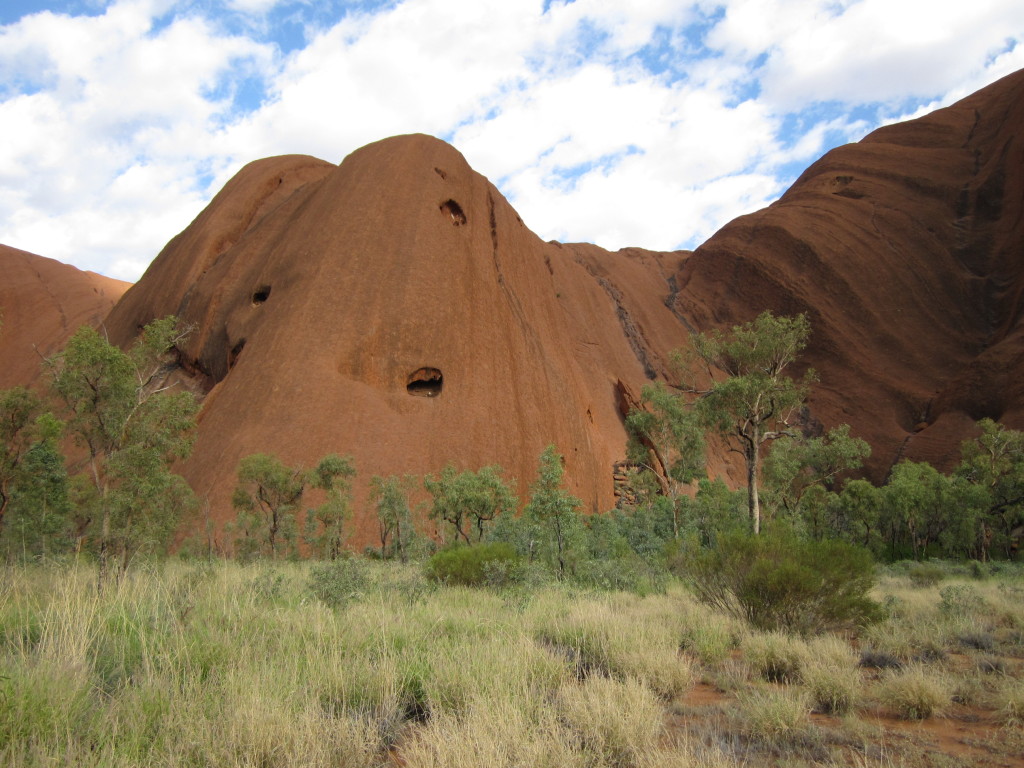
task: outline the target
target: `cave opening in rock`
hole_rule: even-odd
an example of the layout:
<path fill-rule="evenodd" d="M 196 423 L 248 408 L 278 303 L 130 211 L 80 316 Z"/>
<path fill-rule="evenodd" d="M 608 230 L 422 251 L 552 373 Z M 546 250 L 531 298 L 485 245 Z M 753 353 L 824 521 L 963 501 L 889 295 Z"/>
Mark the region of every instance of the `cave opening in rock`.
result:
<path fill-rule="evenodd" d="M 271 290 L 271 286 L 267 285 L 259 287 L 253 292 L 251 300 L 253 306 L 257 306 L 265 302 L 269 297 Z"/>
<path fill-rule="evenodd" d="M 441 211 L 449 216 L 454 226 L 461 226 L 467 224 L 467 218 L 460 205 L 453 200 L 448 200 L 440 206 Z"/>
<path fill-rule="evenodd" d="M 443 375 L 440 370 L 430 367 L 423 367 L 410 374 L 407 380 L 407 392 L 411 395 L 429 397 L 436 397 L 441 393 L 443 385 Z"/>

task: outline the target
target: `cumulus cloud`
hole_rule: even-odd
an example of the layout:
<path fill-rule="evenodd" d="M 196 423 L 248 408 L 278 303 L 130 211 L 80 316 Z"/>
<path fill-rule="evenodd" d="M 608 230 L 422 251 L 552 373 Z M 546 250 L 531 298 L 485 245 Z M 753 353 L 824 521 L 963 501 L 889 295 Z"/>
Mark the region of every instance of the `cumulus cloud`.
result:
<path fill-rule="evenodd" d="M 133 280 L 168 239 L 185 226 L 243 163 L 271 154 L 306 153 L 336 162 L 361 145 L 395 133 L 429 132 L 454 142 L 475 168 L 494 180 L 541 237 L 666 249 L 696 245 L 734 216 L 764 206 L 780 194 L 796 172 L 834 144 L 857 139 L 876 125 L 935 109 L 1024 65 L 1024 7 L 1014 0 L 921 3 L 910 0 L 654 0 L 633 7 L 615 0 L 396 0 L 322 5 L 301 0 L 95 0 L 93 15 L 47 12 L 26 16 L 0 28 L 0 242 Z"/>

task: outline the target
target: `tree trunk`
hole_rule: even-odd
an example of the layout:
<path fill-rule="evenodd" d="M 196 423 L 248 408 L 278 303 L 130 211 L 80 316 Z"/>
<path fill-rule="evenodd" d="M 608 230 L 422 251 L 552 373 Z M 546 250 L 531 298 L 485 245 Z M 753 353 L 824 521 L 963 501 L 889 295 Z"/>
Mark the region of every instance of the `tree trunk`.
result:
<path fill-rule="evenodd" d="M 278 529 L 278 519 L 276 511 L 271 512 L 271 520 L 268 532 L 268 542 L 270 547 L 272 560 L 276 561 L 277 557 L 277 552 L 276 537 Z"/>
<path fill-rule="evenodd" d="M 97 591 L 101 592 L 106 578 L 109 554 L 110 518 L 109 509 L 107 504 L 106 485 L 100 479 L 96 456 L 91 456 L 90 461 L 90 469 L 100 500 L 102 516 L 97 581 Z"/>
<path fill-rule="evenodd" d="M 405 564 L 407 561 L 405 546 L 403 539 L 401 520 L 396 524 L 395 533 L 395 541 L 401 563 Z"/>
<path fill-rule="evenodd" d="M 555 521 L 557 546 L 559 569 L 559 577 L 564 579 L 565 571 L 565 566 L 563 552 L 563 543 L 560 519 L 556 516 Z"/>
<path fill-rule="evenodd" d="M 102 520 L 100 542 L 98 557 L 98 567 L 97 582 L 98 592 L 102 592 L 102 590 L 107 574 L 109 555 L 109 544 L 110 526 L 109 513 L 104 499 L 103 501 Z"/>
<path fill-rule="evenodd" d="M 758 450 L 756 442 L 751 442 L 745 452 L 748 488 L 748 509 L 751 520 L 753 535 L 760 535 L 760 511 L 758 487 L 759 480 L 758 465 Z"/>

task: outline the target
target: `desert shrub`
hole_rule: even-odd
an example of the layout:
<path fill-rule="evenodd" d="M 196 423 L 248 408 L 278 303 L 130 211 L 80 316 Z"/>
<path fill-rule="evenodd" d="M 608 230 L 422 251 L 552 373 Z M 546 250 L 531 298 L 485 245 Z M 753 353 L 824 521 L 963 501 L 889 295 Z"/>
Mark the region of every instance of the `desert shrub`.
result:
<path fill-rule="evenodd" d="M 881 690 L 881 700 L 895 711 L 897 715 L 905 719 L 914 720 L 926 719 L 941 712 L 950 701 L 951 695 L 942 679 L 922 666 L 914 665 L 890 674 L 883 684 Z"/>
<path fill-rule="evenodd" d="M 573 580 L 582 586 L 597 589 L 630 592 L 642 597 L 654 594 L 664 593 L 667 585 L 667 572 L 658 569 L 634 553 L 628 553 L 624 556 L 608 559 L 587 559 L 577 564 Z"/>
<path fill-rule="evenodd" d="M 870 648 L 867 648 L 862 651 L 858 666 L 870 669 L 901 669 L 904 663 L 897 657 L 890 653 Z"/>
<path fill-rule="evenodd" d="M 935 563 L 927 562 L 914 562 L 909 565 L 907 572 L 908 577 L 913 585 L 921 588 L 932 587 L 936 585 L 946 577 L 946 573 L 941 566 Z"/>
<path fill-rule="evenodd" d="M 984 564 L 977 560 L 970 560 L 968 564 L 968 573 L 972 578 L 980 580 L 988 578 L 991 574 L 991 570 Z"/>
<path fill-rule="evenodd" d="M 248 582 L 247 587 L 253 597 L 260 600 L 273 601 L 280 598 L 283 591 L 285 580 L 284 574 L 272 569 L 266 569 L 261 571 Z"/>
<path fill-rule="evenodd" d="M 374 569 L 373 588 L 380 591 L 386 597 L 389 602 L 405 604 L 411 606 L 425 603 L 429 597 L 439 589 L 439 585 L 426 577 L 421 566 L 409 565 L 400 565 L 392 561 L 388 566 L 382 569 Z"/>
<path fill-rule="evenodd" d="M 973 586 L 958 584 L 945 587 L 940 591 L 939 611 L 943 614 L 950 617 L 960 617 L 976 615 L 986 609 L 986 601 Z"/>
<path fill-rule="evenodd" d="M 309 589 L 315 597 L 329 606 L 336 608 L 342 608 L 352 601 L 360 598 L 370 586 L 371 581 L 366 562 L 355 558 L 346 558 L 332 561 L 322 566 L 314 567 L 310 570 L 307 584 Z"/>
<path fill-rule="evenodd" d="M 722 536 L 716 549 L 696 553 L 685 561 L 684 571 L 692 580 L 696 595 L 704 602 L 744 619 L 756 628 L 767 630 L 782 629 L 807 635 L 845 626 L 866 624 L 882 619 L 883 609 L 867 595 L 875 583 L 872 558 L 866 550 L 835 540 L 820 541 L 802 540 L 787 531 L 775 531 L 761 536 L 738 534 Z"/>
<path fill-rule="evenodd" d="M 995 638 L 990 632 L 977 631 L 979 632 L 967 632 L 956 637 L 957 642 L 964 648 L 983 651 L 992 651 L 995 647 Z"/>
<path fill-rule="evenodd" d="M 1007 665 L 1000 657 L 985 657 L 978 660 L 976 665 L 977 670 L 984 674 L 1005 675 L 1007 672 Z"/>
<path fill-rule="evenodd" d="M 489 573 L 492 580 L 497 575 L 499 568 L 498 563 L 513 564 L 519 557 L 511 545 L 501 542 L 490 542 L 468 546 L 458 546 L 447 548 L 433 555 L 426 563 L 426 572 L 428 577 L 441 583 L 471 586 L 482 586 L 488 583 Z"/>

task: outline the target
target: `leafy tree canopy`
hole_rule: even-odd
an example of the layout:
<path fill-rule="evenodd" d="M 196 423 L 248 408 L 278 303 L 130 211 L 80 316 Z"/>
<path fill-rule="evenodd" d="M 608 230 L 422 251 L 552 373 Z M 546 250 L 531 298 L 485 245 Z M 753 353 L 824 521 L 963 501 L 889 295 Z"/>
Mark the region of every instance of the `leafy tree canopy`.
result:
<path fill-rule="evenodd" d="M 171 476 L 170 464 L 190 454 L 198 405 L 192 393 L 176 390 L 166 383 L 166 374 L 173 370 L 176 345 L 187 335 L 173 316 L 150 322 L 128 353 L 112 345 L 94 329 L 84 325 L 73 334 L 63 351 L 48 360 L 53 391 L 67 413 L 66 430 L 87 451 L 86 468 L 93 486 L 90 522 L 99 544 L 100 584 L 104 579 L 110 554 L 118 554 L 124 567 L 133 553 L 144 544 L 164 548 L 178 520 L 195 502 L 186 486 Z"/>
<path fill-rule="evenodd" d="M 468 471 L 458 472 L 452 464 L 448 464 L 438 477 L 429 476 L 424 479 L 424 486 L 434 499 L 430 514 L 431 519 L 447 522 L 453 527 L 454 538 L 469 544 L 474 540 L 478 542 L 484 540 L 488 525 L 500 515 L 514 513 L 518 505 L 518 500 L 508 484 L 502 478 L 502 469 L 497 465 L 485 466 L 476 472 Z"/>

